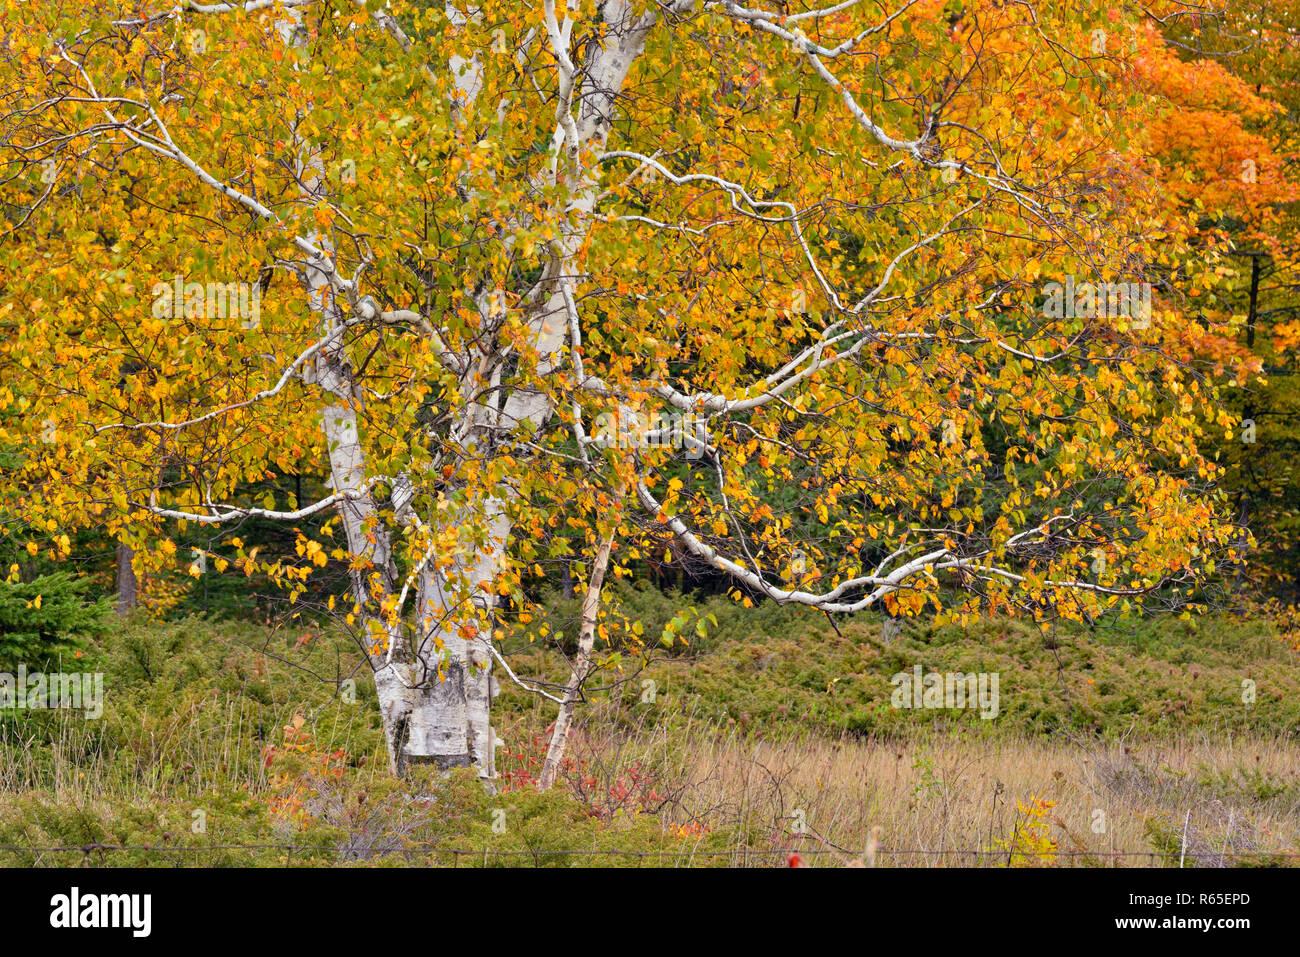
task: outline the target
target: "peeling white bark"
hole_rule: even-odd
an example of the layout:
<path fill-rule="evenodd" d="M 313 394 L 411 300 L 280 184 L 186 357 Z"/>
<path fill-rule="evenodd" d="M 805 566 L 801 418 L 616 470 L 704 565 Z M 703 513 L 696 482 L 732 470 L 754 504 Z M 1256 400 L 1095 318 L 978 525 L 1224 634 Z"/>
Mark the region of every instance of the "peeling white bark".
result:
<path fill-rule="evenodd" d="M 441 767 L 476 766 L 481 777 L 494 777 L 494 734 L 490 723 L 491 677 L 491 612 L 495 592 L 491 589 L 503 557 L 510 524 L 500 501 L 488 500 L 475 513 L 451 513 L 446 520 L 462 530 L 460 554 L 449 568 L 426 568 L 421 572 L 417 605 L 416 688 L 412 690 L 407 741 L 402 759 L 408 763 L 433 763 Z M 471 539 L 476 530 L 487 537 L 481 545 Z M 474 630 L 467 638 L 462 627 Z"/>
<path fill-rule="evenodd" d="M 386 635 L 388 646 L 370 654 L 392 772 L 401 769 L 400 744 L 411 709 L 407 680 L 401 673 L 400 630 L 366 609 L 375 608 L 372 595 L 382 599 L 393 592 L 396 576 L 388 530 L 378 520 L 359 431 L 357 411 L 361 401 L 360 392 L 353 387 L 345 342 L 341 334 L 345 320 L 330 276 L 319 259 L 309 260 L 302 274 L 313 313 L 318 316 L 323 341 L 331 343 L 314 356 L 317 386 L 337 400 L 323 409 L 321 427 L 328 443 L 332 489 L 347 496 L 338 501 L 338 510 L 351 554 L 369 559 L 368 566 L 351 571 L 355 604 L 360 610 L 366 642 L 378 634 Z M 324 164 L 318 151 L 295 135 L 294 146 L 299 155 L 297 174 L 304 202 L 319 202 L 325 190 Z M 301 11 L 290 8 L 276 25 L 286 45 L 294 49 L 307 45 Z M 335 255 L 330 236 L 314 233 L 306 237 L 331 263 Z"/>
<path fill-rule="evenodd" d="M 493 777 L 495 736 L 489 720 L 492 693 L 490 631 L 467 640 L 458 631 L 472 617 L 490 617 L 491 585 L 503 557 L 510 529 L 503 502 L 490 500 L 471 514 L 451 514 L 448 519 L 462 529 L 482 531 L 488 538 L 479 549 L 467 544 L 450 570 L 422 573 L 418 604 L 421 635 L 417 652 L 418 687 L 412 694 L 405 762 L 431 762 L 443 767 L 474 765 L 484 777 Z M 561 103 L 558 109 L 556 141 L 564 145 L 568 184 L 566 232 L 552 244 L 550 259 L 530 299 L 539 303 L 529 320 L 539 376 L 551 375 L 561 366 L 569 332 L 570 283 L 577 270 L 576 257 L 591 228 L 601 174 L 600 158 L 611 128 L 615 101 L 658 16 L 654 10 L 638 14 L 630 3 L 611 0 L 602 7 L 608 30 L 589 56 L 575 116 L 570 111 L 579 74 L 567 51 L 571 23 L 557 23 L 553 3 L 547 6 L 548 30 L 561 72 Z M 530 439 L 554 413 L 549 397 L 537 390 L 519 389 L 507 395 L 502 411 L 471 404 L 454 432 L 470 447 L 487 446 L 507 432 Z M 458 96 L 471 103 L 482 85 L 477 63 L 456 63 Z M 489 378 L 495 385 L 500 374 L 500 356 L 485 356 L 490 363 Z M 490 293 L 483 292 L 479 309 L 488 318 Z M 467 602 L 478 603 L 479 616 L 468 615 Z M 439 643 L 444 654 L 434 654 Z M 478 365 L 466 362 L 466 371 Z"/>
<path fill-rule="evenodd" d="M 547 790 L 552 786 L 559 770 L 571 731 L 574 712 L 581 695 L 582 686 L 591 671 L 601 589 L 609 563 L 613 540 L 611 536 L 602 543 L 595 557 L 591 578 L 584 598 L 577 658 L 566 691 L 565 698 L 559 710 L 539 781 L 539 790 Z"/>

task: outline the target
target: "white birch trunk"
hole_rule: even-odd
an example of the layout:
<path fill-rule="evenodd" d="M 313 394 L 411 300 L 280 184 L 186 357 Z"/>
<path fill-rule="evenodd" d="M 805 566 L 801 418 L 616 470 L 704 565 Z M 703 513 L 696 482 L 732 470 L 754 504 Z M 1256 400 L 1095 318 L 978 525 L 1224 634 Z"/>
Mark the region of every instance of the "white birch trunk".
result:
<path fill-rule="evenodd" d="M 339 503 L 339 512 L 351 554 L 369 558 L 371 568 L 352 570 L 352 589 L 366 641 L 383 634 L 387 644 L 400 645 L 401 632 L 365 609 L 376 607 L 371 599 L 373 592 L 381 598 L 392 593 L 396 575 L 388 530 L 376 519 L 376 508 L 369 488 L 364 449 L 360 440 L 357 411 L 361 403 L 361 394 L 354 386 L 344 340 L 339 335 L 334 346 L 319 353 L 314 366 L 319 387 L 337 400 L 322 410 L 322 428 L 329 449 L 330 483 L 334 491 L 354 492 L 354 496 Z M 381 648 L 370 654 L 392 772 L 401 770 L 400 743 L 410 708 L 406 681 L 401 673 L 401 647 Z M 345 321 L 329 277 L 320 262 L 308 261 L 303 276 L 312 311 L 318 317 L 321 337 L 333 335 Z M 311 204 L 322 198 L 325 188 L 324 165 L 318 150 L 295 134 L 292 142 L 298 154 L 297 171 L 302 200 Z M 303 48 L 307 42 L 301 10 L 290 9 L 276 25 L 285 44 L 291 48 Z M 329 258 L 336 254 L 330 236 L 313 232 L 307 238 Z"/>
<path fill-rule="evenodd" d="M 412 694 L 404 761 L 433 763 L 444 767 L 476 765 L 481 776 L 493 777 L 495 736 L 490 724 L 491 674 L 490 631 L 466 642 L 457 632 L 466 617 L 460 609 L 465 601 L 493 601 L 493 589 L 479 589 L 480 583 L 490 585 L 503 558 L 510 528 L 500 502 L 487 502 L 482 511 L 451 517 L 459 526 L 482 529 L 490 539 L 469 564 L 459 563 L 451 575 L 429 574 L 421 581 L 418 616 L 423 634 L 418 651 L 415 679 L 422 686 Z M 569 159 L 568 230 L 558 242 L 536 291 L 539 304 L 529 322 L 540 375 L 550 374 L 560 367 L 568 334 L 568 310 L 562 284 L 575 274 L 575 258 L 590 229 L 600 178 L 600 157 L 611 129 L 616 99 L 657 18 L 654 12 L 638 13 L 625 0 L 610 0 L 602 7 L 608 31 L 589 56 L 576 117 L 560 120 L 570 141 L 562 149 Z M 533 390 L 516 390 L 509 395 L 500 414 L 474 406 L 465 412 L 487 430 L 519 431 L 528 436 L 540 429 L 554 412 L 548 397 Z M 477 94 L 480 83 L 478 64 L 462 62 L 458 87 L 467 101 Z M 436 635 L 446 651 L 439 675 L 430 639 Z M 469 594 L 452 586 L 457 578 L 468 587 Z"/>
<path fill-rule="evenodd" d="M 407 763 L 433 763 L 440 767 L 475 766 L 483 777 L 493 777 L 495 736 L 490 724 L 492 583 L 502 563 L 510 529 L 503 503 L 492 499 L 440 517 L 463 531 L 456 560 L 448 570 L 433 561 L 418 575 L 416 603 L 417 625 L 414 647 L 404 647 L 400 626 L 389 626 L 376 610 L 397 584 L 389 530 L 378 520 L 357 419 L 362 397 L 354 385 L 345 346 L 341 343 L 316 359 L 317 381 L 336 400 L 323 411 L 322 427 L 329 445 L 333 490 L 353 493 L 338 509 L 352 554 L 370 559 L 368 567 L 353 572 L 353 591 L 367 635 L 381 634 L 389 648 L 371 656 L 392 769 L 399 772 Z M 564 90 L 582 84 L 573 116 L 566 96 L 558 120 L 568 142 L 559 144 L 568 166 L 568 225 L 530 298 L 536 303 L 530 321 L 539 374 L 548 375 L 561 366 L 569 323 L 564 284 L 574 275 L 575 259 L 590 229 L 600 176 L 599 161 L 612 124 L 616 99 L 658 16 L 653 12 L 637 13 L 626 0 L 608 0 L 601 9 L 608 28 L 600 44 L 592 47 L 581 78 L 564 51 Z M 473 405 L 465 410 L 460 437 L 489 451 L 495 436 L 505 432 L 536 433 L 554 412 L 548 398 L 535 390 L 519 389 L 508 395 L 501 412 Z M 309 262 L 304 270 L 307 289 L 323 335 L 339 328 L 344 319 L 328 274 L 319 264 Z M 325 187 L 320 153 L 297 140 L 303 200 L 316 201 Z M 481 88 L 481 64 L 456 58 L 452 66 L 460 101 L 471 103 Z M 290 8 L 277 25 L 287 46 L 304 45 L 302 12 Z M 309 239 L 330 258 L 334 253 L 329 237 L 314 233 Z M 501 356 L 481 355 L 499 377 Z M 448 6 L 449 17 L 462 24 L 472 18 Z M 463 625 L 480 627 L 471 638 L 461 633 Z"/>
<path fill-rule="evenodd" d="M 490 724 L 491 674 L 491 610 L 495 592 L 491 587 L 502 560 L 509 522 L 499 501 L 488 500 L 482 509 L 469 514 L 452 514 L 448 520 L 464 530 L 462 558 L 446 571 L 429 567 L 421 575 L 417 608 L 416 688 L 413 692 L 404 761 L 408 763 L 433 763 L 440 767 L 476 766 L 481 777 L 494 777 L 494 733 Z M 479 529 L 487 535 L 484 546 L 476 549 L 469 537 Z M 460 629 L 467 624 L 475 629 L 473 637 L 465 638 Z"/>
<path fill-rule="evenodd" d="M 539 790 L 547 790 L 552 786 L 561 764 L 571 730 L 573 717 L 582 686 L 591 671 L 601 590 L 612 550 L 612 536 L 603 542 L 596 555 L 590 580 L 584 597 L 577 659 L 575 663 L 562 705 L 559 710 L 539 781 Z"/>

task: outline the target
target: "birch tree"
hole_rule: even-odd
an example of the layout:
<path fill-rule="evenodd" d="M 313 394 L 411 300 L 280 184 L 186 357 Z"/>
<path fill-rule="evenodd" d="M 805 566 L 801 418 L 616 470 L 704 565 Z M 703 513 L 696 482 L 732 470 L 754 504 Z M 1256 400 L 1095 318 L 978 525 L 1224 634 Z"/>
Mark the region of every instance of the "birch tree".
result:
<path fill-rule="evenodd" d="M 1173 290 L 1213 279 L 1213 260 L 1192 274 L 1183 253 L 1192 224 L 1154 185 L 1145 123 L 1161 105 L 1134 70 L 1139 11 L 1075 10 L 1076 4 L 849 0 L 831 5 L 621 0 L 459 4 L 321 1 L 4 3 L 0 168 L 6 224 L 0 410 L 17 419 L 24 464 L 4 478 L 4 495 L 22 504 L 38 549 L 72 528 L 99 526 L 146 564 L 176 561 L 175 535 L 196 525 L 227 530 L 215 568 L 268 572 L 292 601 L 331 562 L 348 568 L 351 601 L 336 610 L 370 661 L 394 771 L 414 761 L 493 772 L 492 688 L 512 680 L 571 709 L 605 631 L 596 611 L 602 580 L 665 548 L 733 580 L 736 601 L 795 603 L 833 615 L 884 610 L 891 616 L 1017 614 L 1041 621 L 1187 606 L 1234 541 L 1198 441 L 1223 424 L 1215 389 L 1167 350 L 1190 321 Z M 560 693 L 517 671 L 501 651 L 502 626 L 536 627 L 528 586 L 561 561 L 590 581 L 576 681 Z M 324 527 L 285 555 L 257 555 L 237 534 L 250 518 Z M 288 473 L 327 475 L 328 487 L 311 502 L 251 501 L 249 483 Z"/>

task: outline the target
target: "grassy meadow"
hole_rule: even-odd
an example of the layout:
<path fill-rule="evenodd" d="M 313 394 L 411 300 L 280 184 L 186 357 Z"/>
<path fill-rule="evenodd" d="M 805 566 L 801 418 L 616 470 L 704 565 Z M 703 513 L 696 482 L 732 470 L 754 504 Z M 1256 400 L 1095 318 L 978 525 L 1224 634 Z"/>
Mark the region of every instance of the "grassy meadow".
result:
<path fill-rule="evenodd" d="M 1293 864 L 1300 845 L 1300 658 L 1267 624 L 1223 616 L 1041 632 L 1018 622 L 988 621 L 963 629 L 913 627 L 887 643 L 878 621 L 838 622 L 769 604 L 747 612 L 717 598 L 697 608 L 717 619 L 705 636 L 642 660 L 626 655 L 593 678 L 557 787 L 542 794 L 535 787 L 556 705 L 503 680 L 496 707 L 498 779 L 486 789 L 468 773 L 415 768 L 401 781 L 390 778 L 374 696 L 359 654 L 327 629 L 199 619 L 156 623 L 141 615 L 115 624 L 62 669 L 104 672 L 104 712 L 97 721 L 73 711 L 10 711 L 0 719 L 0 865 L 451 865 L 786 866 L 794 854 L 806 866 L 1232 866 Z M 920 664 L 927 670 L 999 673 L 999 716 L 983 721 L 977 711 L 893 709 L 889 676 Z M 630 586 L 619 596 L 623 612 L 656 635 L 684 599 Z M 505 644 L 516 673 L 559 681 L 566 675 L 561 653 L 511 637 Z M 575 615 L 572 602 L 549 604 L 557 631 Z M 1254 701 L 1242 700 L 1245 681 L 1254 682 Z"/>

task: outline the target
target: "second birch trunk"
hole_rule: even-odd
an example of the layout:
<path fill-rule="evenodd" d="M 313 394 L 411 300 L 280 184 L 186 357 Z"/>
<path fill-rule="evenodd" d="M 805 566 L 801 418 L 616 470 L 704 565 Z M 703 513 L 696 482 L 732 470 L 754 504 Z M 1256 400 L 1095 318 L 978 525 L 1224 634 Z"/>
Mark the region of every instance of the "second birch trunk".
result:
<path fill-rule="evenodd" d="M 560 708 L 539 781 L 539 789 L 546 790 L 552 786 L 559 770 L 571 731 L 574 712 L 581 695 L 581 689 L 592 668 L 592 655 L 596 633 L 601 589 L 612 551 L 612 537 L 605 539 L 596 554 L 591 577 L 583 602 L 580 637 L 577 656 L 563 702 Z"/>

